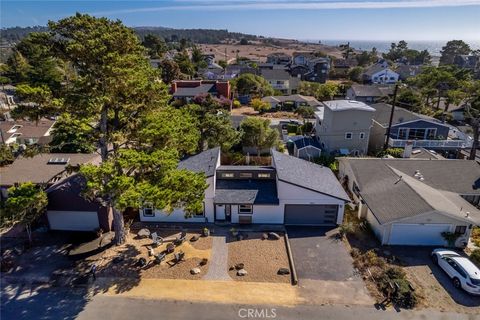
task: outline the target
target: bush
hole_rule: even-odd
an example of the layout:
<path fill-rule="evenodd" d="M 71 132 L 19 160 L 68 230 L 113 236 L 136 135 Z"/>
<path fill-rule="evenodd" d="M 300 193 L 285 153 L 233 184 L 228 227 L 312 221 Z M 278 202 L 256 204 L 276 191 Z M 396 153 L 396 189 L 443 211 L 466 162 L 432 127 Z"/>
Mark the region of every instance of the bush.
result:
<path fill-rule="evenodd" d="M 395 158 L 401 158 L 403 157 L 404 149 L 400 148 L 389 148 L 385 151 L 382 151 L 377 154 L 377 157 L 384 157 L 388 155 L 389 155 Z"/>
<path fill-rule="evenodd" d="M 272 108 L 271 107 L 269 103 L 262 100 L 258 98 L 254 98 L 251 102 L 250 104 L 253 109 L 261 113 L 268 111 Z"/>
<path fill-rule="evenodd" d="M 233 102 L 233 108 L 240 108 L 241 106 L 241 104 L 239 100 L 235 99 Z"/>
<path fill-rule="evenodd" d="M 287 133 L 290 134 L 295 134 L 297 133 L 298 125 L 294 124 L 288 124 L 287 127 Z"/>
<path fill-rule="evenodd" d="M 470 260 L 480 268 L 480 249 L 475 249 L 470 256 Z"/>

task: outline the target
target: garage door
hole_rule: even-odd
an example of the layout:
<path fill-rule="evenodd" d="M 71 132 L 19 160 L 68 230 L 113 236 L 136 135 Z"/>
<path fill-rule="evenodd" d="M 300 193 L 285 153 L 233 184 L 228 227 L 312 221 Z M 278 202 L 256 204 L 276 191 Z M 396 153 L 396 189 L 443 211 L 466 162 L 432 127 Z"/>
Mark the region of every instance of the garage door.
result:
<path fill-rule="evenodd" d="M 451 224 L 392 224 L 389 244 L 394 245 L 427 245 L 425 246 L 445 245 L 445 241 L 440 233 L 450 230 Z"/>
<path fill-rule="evenodd" d="M 58 211 L 48 210 L 47 215 L 51 229 L 54 230 L 81 231 L 92 231 L 99 228 L 98 216 L 96 211 Z"/>
<path fill-rule="evenodd" d="M 290 225 L 325 225 L 332 226 L 336 225 L 338 209 L 338 205 L 308 205 L 286 204 L 285 207 L 285 224 Z"/>

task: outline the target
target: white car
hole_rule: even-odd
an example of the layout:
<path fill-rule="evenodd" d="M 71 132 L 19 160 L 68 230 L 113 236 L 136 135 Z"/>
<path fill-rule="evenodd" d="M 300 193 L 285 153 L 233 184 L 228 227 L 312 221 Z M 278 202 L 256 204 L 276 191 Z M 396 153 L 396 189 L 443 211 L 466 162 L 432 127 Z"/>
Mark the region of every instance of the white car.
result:
<path fill-rule="evenodd" d="M 433 262 L 443 269 L 452 280 L 453 284 L 456 288 L 461 288 L 471 294 L 480 295 L 480 269 L 476 266 L 468 259 L 451 250 L 439 249 L 434 249 L 431 255 Z"/>

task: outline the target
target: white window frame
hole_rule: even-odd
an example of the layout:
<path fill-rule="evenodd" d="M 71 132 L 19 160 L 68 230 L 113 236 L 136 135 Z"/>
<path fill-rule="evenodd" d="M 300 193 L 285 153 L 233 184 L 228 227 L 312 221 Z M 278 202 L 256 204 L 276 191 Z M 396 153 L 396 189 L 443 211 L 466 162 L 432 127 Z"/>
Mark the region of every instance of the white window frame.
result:
<path fill-rule="evenodd" d="M 434 132 L 433 136 L 435 137 L 433 138 L 434 140 L 437 135 L 437 128 L 427 128 L 425 132 L 425 136 L 424 139 L 426 140 L 430 140 L 428 132 L 430 131 L 428 130 L 433 130 Z"/>
<path fill-rule="evenodd" d="M 253 205 L 239 205 L 238 208 L 238 214 L 253 214 Z"/>
<path fill-rule="evenodd" d="M 260 178 L 270 178 L 271 176 L 271 174 L 269 173 L 258 173 L 257 177 Z"/>
<path fill-rule="evenodd" d="M 142 213 L 144 217 L 154 217 L 155 215 L 155 210 L 152 203 L 148 202 L 145 202 L 142 208 Z M 151 214 L 146 214 L 144 209 L 151 210 Z"/>
<path fill-rule="evenodd" d="M 345 139 L 348 140 L 352 140 L 353 136 L 353 133 L 351 132 L 346 132 L 345 135 Z M 350 135 L 350 137 L 347 136 Z"/>
<path fill-rule="evenodd" d="M 221 173 L 221 177 L 224 178 L 234 178 L 235 174 L 234 176 L 234 173 L 223 172 L 225 173 Z"/>
<path fill-rule="evenodd" d="M 253 178 L 253 173 L 249 172 L 240 172 L 239 175 L 240 178 Z"/>

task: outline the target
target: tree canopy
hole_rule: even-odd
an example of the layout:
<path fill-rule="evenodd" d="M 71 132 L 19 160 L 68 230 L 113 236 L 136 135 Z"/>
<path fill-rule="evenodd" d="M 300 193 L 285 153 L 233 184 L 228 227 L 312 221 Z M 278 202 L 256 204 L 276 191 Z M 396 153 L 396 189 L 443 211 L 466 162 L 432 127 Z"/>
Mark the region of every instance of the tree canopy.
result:
<path fill-rule="evenodd" d="M 265 78 L 250 73 L 246 73 L 239 76 L 231 81 L 231 85 L 236 89 L 239 95 L 251 95 L 255 97 L 262 97 L 275 94 L 272 87 Z"/>
<path fill-rule="evenodd" d="M 278 131 L 270 127 L 270 120 L 253 117 L 248 117 L 242 121 L 240 127 L 243 132 L 242 139 L 242 145 L 246 147 L 251 147 L 255 148 L 258 155 L 261 150 L 269 149 L 273 147 L 278 145 L 278 141 L 279 137 Z"/>
<path fill-rule="evenodd" d="M 462 40 L 450 40 L 452 41 L 448 41 L 444 47 L 442 47 L 440 61 L 440 65 L 446 65 L 453 64 L 455 56 L 460 55 L 466 55 L 471 53 L 471 49 L 469 45 Z"/>

